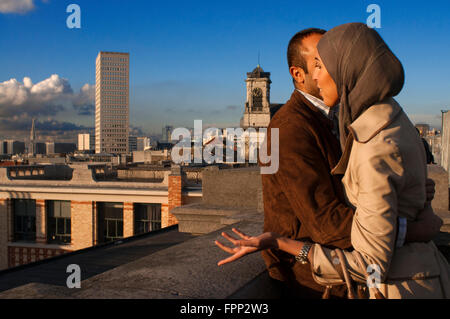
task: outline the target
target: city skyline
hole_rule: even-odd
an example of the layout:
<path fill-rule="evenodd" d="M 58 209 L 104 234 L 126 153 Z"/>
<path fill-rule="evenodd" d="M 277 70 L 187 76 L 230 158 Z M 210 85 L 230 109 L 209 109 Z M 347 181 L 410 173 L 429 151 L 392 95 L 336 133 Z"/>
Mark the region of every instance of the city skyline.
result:
<path fill-rule="evenodd" d="M 129 52 L 133 57 L 130 67 L 130 135 L 158 135 L 164 125 L 191 127 L 195 119 L 202 119 L 205 124 L 218 127 L 237 126 L 244 112 L 246 95 L 245 75 L 256 67 L 260 51 L 262 68 L 272 74 L 271 103 L 285 103 L 290 97 L 292 86 L 285 59 L 285 50 L 290 37 L 301 29 L 314 26 L 327 29 L 342 23 L 354 21 L 365 22 L 370 13 L 365 12 L 370 1 L 348 2 L 345 7 L 326 0 L 319 4 L 288 2 L 274 4 L 267 2 L 231 3 L 158 4 L 151 2 L 112 2 L 105 6 L 105 1 L 75 1 L 81 8 L 81 29 L 69 29 L 66 25 L 66 8 L 72 1 L 38 1 L 31 1 L 33 6 L 7 10 L 0 6 L 0 27 L 7 31 L 0 41 L 3 47 L 8 47 L 0 64 L 0 134 L 7 138 L 28 137 L 31 126 L 31 119 L 35 116 L 38 137 L 69 139 L 94 128 L 94 102 L 95 72 L 93 60 L 99 51 Z M 378 31 L 404 64 L 406 75 L 405 87 L 397 98 L 414 123 L 425 122 L 436 128 L 440 126 L 440 110 L 449 108 L 448 85 L 444 70 L 449 68 L 448 56 L 450 45 L 442 40 L 449 29 L 449 21 L 439 14 L 450 7 L 449 3 L 442 1 L 432 7 L 418 2 L 396 2 L 378 1 L 381 11 L 381 27 Z"/>

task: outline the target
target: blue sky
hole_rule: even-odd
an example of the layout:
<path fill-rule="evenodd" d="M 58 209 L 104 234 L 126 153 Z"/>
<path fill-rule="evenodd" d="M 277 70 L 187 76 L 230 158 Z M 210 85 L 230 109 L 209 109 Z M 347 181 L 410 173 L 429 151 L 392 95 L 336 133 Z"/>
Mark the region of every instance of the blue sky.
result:
<path fill-rule="evenodd" d="M 0 82 L 16 79 L 23 84 L 23 77 L 29 77 L 34 84 L 47 79 L 53 74 L 59 75 L 57 82 L 70 87 L 73 92 L 71 99 L 82 99 L 80 89 L 86 84 L 95 85 L 95 58 L 99 51 L 122 51 L 130 53 L 130 124 L 141 129 L 145 134 L 159 133 L 163 124 L 191 127 L 195 119 L 202 119 L 205 124 L 215 124 L 219 126 L 236 125 L 242 115 L 245 99 L 245 75 L 256 66 L 259 52 L 262 68 L 272 74 L 271 103 L 285 103 L 293 90 L 286 62 L 286 47 L 291 36 L 300 30 L 309 27 L 331 28 L 346 22 L 365 22 L 370 13 L 366 12 L 367 5 L 374 3 L 381 7 L 381 27 L 378 31 L 402 62 L 406 72 L 406 83 L 398 99 L 413 121 L 423 121 L 438 125 L 441 109 L 450 108 L 450 82 L 448 75 L 450 68 L 450 17 L 450 2 L 446 0 L 429 2 L 421 1 L 364 1 L 354 0 L 332 1 L 211 1 L 73 0 L 13 0 L 18 1 L 33 2 L 33 6 L 18 13 L 0 13 L 0 46 L 3 50 L 0 62 Z M 47 113 L 33 101 L 34 114 L 49 123 L 72 123 L 76 126 L 94 127 L 94 116 L 62 101 L 63 107 L 51 107 Z M 81 6 L 81 29 L 68 29 L 66 8 L 71 2 Z M 0 117 L 21 120 L 25 115 L 0 111 Z M 10 0 L 0 0 L 0 12 L 2 3 L 6 5 Z M 26 114 L 28 105 L 19 111 Z"/>

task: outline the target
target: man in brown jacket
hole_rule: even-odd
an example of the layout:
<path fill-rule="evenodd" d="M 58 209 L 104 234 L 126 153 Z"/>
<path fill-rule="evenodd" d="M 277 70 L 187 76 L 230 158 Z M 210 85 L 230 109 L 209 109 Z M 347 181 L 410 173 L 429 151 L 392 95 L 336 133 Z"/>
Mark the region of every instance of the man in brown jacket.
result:
<path fill-rule="evenodd" d="M 338 131 L 334 112 L 321 101 L 319 91 L 312 77 L 317 42 L 326 31 L 318 29 L 307 29 L 296 34 L 290 41 L 287 54 L 290 73 L 293 79 L 295 89 L 290 99 L 273 117 L 268 128 L 267 142 L 270 153 L 270 128 L 279 128 L 279 170 L 274 174 L 262 175 L 263 195 L 265 217 L 264 232 L 274 232 L 292 239 L 307 240 L 333 248 L 351 249 L 350 234 L 354 210 L 347 205 L 341 180 L 341 176 L 331 175 L 331 171 L 337 164 L 342 154 L 337 136 Z M 287 285 L 287 297 L 319 298 L 325 288 L 313 280 L 310 265 L 296 262 L 294 257 L 277 250 L 268 250 L 262 252 L 270 277 Z M 440 221 L 434 216 L 423 213 L 425 220 L 420 223 L 408 223 L 406 235 L 406 220 L 399 220 L 399 226 L 397 242 L 400 246 L 405 239 L 420 241 L 424 239 L 430 240 L 440 227 Z M 332 295 L 339 297 L 345 296 L 344 286 L 333 288 Z M 421 229 L 429 232 L 420 233 Z"/>

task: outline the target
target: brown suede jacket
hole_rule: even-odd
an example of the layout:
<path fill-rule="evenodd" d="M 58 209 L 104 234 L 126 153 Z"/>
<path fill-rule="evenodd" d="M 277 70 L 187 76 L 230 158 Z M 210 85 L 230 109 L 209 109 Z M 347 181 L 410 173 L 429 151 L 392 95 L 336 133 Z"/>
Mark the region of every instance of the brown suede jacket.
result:
<path fill-rule="evenodd" d="M 274 232 L 286 237 L 297 240 L 309 240 L 329 247 L 346 249 L 351 248 L 350 235 L 354 210 L 346 204 L 343 186 L 341 182 L 342 176 L 331 175 L 331 171 L 337 164 L 341 154 L 339 142 L 331 131 L 333 123 L 327 118 L 299 92 L 295 90 L 290 99 L 272 118 L 268 130 L 267 142 L 270 155 L 271 128 L 279 128 L 279 170 L 274 174 L 262 176 L 264 211 L 265 215 L 264 226 L 264 232 Z M 309 264 L 303 265 L 295 261 L 295 257 L 277 250 L 263 251 L 263 257 L 271 277 L 293 285 L 300 285 L 321 293 L 325 288 L 316 283 L 312 277 L 312 272 Z M 336 295 L 342 295 L 342 292 L 336 291 Z"/>

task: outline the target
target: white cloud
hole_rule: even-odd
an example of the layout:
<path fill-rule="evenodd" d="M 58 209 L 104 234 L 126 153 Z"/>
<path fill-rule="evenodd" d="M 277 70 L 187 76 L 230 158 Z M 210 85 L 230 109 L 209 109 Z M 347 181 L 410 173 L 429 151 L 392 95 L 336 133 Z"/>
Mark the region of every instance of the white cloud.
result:
<path fill-rule="evenodd" d="M 3 13 L 25 13 L 30 11 L 34 9 L 34 5 L 33 0 L 0 0 L 0 12 Z"/>
<path fill-rule="evenodd" d="M 76 109 L 80 115 L 91 115 L 93 111 L 94 99 L 94 85 L 85 84 L 78 93 L 74 93 L 68 80 L 54 73 L 48 78 L 33 85 L 31 78 L 25 77 L 22 83 L 15 79 L 11 79 L 0 83 L 0 117 L 9 117 L 20 114 L 27 114 L 32 116 L 41 115 L 54 115 L 68 106 Z"/>

